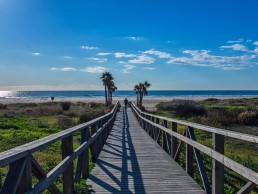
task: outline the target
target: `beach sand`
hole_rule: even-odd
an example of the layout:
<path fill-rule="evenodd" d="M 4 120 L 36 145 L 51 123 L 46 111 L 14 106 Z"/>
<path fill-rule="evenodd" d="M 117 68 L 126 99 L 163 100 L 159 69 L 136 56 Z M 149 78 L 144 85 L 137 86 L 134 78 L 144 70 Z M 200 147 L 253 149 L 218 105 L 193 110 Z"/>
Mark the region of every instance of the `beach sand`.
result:
<path fill-rule="evenodd" d="M 247 97 L 243 96 L 209 96 L 203 97 L 197 96 L 199 97 L 193 96 L 186 96 L 166 97 L 150 97 L 146 96 L 145 98 L 144 96 L 143 103 L 144 107 L 148 110 L 154 110 L 156 105 L 161 102 L 165 102 L 175 100 L 173 99 L 193 100 L 199 101 L 200 100 L 204 100 L 208 98 L 227 99 L 231 99 L 250 98 L 254 98 L 254 96 Z M 51 98 L 0 98 L 0 103 L 4 104 L 23 103 L 40 103 L 51 102 Z M 83 102 L 87 103 L 92 102 L 102 103 L 106 102 L 104 97 L 90 98 L 59 98 L 55 97 L 54 102 L 62 102 L 66 101 L 75 102 Z M 113 103 L 115 103 L 118 101 L 122 103 L 123 105 L 124 97 L 113 97 Z M 136 97 L 127 97 L 128 101 L 131 102 L 136 103 Z"/>

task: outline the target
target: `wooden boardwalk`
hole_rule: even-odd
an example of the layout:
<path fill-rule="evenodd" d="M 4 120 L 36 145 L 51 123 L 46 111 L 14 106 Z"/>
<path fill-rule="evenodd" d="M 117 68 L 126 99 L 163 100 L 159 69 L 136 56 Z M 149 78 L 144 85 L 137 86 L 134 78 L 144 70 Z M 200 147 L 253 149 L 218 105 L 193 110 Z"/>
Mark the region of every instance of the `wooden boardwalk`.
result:
<path fill-rule="evenodd" d="M 87 183 L 93 186 L 91 193 L 181 193 L 193 193 L 200 194 L 205 193 L 195 181 L 169 156 L 140 126 L 132 113 L 131 109 L 125 110 L 121 108 L 120 112 L 117 113 L 115 123 L 106 143 L 101 152 L 94 168 L 88 179 Z"/>

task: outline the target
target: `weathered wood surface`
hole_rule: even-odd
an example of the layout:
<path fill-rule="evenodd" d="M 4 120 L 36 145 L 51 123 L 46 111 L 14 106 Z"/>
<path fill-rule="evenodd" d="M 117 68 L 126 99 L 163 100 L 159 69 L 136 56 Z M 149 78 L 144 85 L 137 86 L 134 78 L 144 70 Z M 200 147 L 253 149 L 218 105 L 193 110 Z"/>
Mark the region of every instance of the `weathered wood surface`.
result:
<path fill-rule="evenodd" d="M 93 185 L 92 193 L 171 193 L 205 193 L 195 181 L 169 156 L 140 126 L 133 115 L 130 109 L 127 110 L 127 115 L 122 109 L 118 112 L 114 126 L 92 172 L 87 183 Z"/>

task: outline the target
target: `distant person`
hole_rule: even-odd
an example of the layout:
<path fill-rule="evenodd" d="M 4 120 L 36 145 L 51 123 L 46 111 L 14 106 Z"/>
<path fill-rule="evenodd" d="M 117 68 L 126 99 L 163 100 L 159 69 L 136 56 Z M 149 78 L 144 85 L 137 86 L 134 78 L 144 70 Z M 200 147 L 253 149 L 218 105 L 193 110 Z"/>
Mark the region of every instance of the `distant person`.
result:
<path fill-rule="evenodd" d="M 124 101 L 125 108 L 127 108 L 128 103 L 128 99 L 126 97 Z"/>

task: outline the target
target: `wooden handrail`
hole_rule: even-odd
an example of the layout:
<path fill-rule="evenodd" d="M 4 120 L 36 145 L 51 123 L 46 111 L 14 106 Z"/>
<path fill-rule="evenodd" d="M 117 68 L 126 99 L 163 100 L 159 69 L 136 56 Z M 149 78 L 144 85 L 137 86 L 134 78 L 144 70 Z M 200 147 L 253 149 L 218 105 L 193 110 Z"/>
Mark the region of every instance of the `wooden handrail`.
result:
<path fill-rule="evenodd" d="M 224 193 L 224 166 L 225 166 L 239 174 L 245 178 L 250 181 L 238 192 L 240 193 L 244 193 L 255 187 L 255 185 L 258 185 L 258 173 L 244 166 L 225 156 L 224 155 L 224 136 L 244 140 L 250 142 L 258 143 L 258 137 L 256 136 L 248 135 L 210 127 L 189 122 L 182 121 L 159 116 L 143 112 L 137 107 L 131 103 L 132 109 L 137 119 L 144 129 L 153 137 L 155 137 L 156 129 L 161 130 L 163 135 L 162 140 L 162 147 L 164 148 L 163 144 L 164 142 L 164 134 L 170 134 L 170 141 L 176 138 L 182 141 L 181 142 L 178 147 L 177 153 L 171 156 L 177 159 L 179 154 L 178 153 L 183 142 L 192 147 L 195 152 L 200 151 L 204 153 L 213 158 L 213 170 L 212 191 L 206 186 L 210 184 L 202 178 L 204 187 L 207 193 Z M 214 141 L 213 149 L 210 148 L 197 142 L 194 133 L 194 128 L 203 130 L 212 133 Z M 186 126 L 186 129 L 184 135 L 179 134 L 173 130 L 167 128 L 167 121 L 169 121 L 173 124 L 181 124 Z M 198 155 L 197 162 L 199 166 L 199 171 L 204 170 L 202 164 L 199 164 L 200 157 Z M 193 162 L 193 160 L 189 161 L 188 157 L 186 152 L 186 162 Z M 164 122 L 166 121 L 164 126 L 160 125 L 160 120 Z M 206 172 L 201 172 L 201 176 L 205 175 L 206 177 Z M 157 143 L 161 137 L 157 137 L 156 139 Z M 222 151 L 216 147 L 223 147 Z M 173 146 L 177 146 L 176 144 L 171 143 Z M 215 139 L 215 138 L 219 138 L 219 141 Z M 153 121 L 156 119 L 156 122 Z"/>
<path fill-rule="evenodd" d="M 4 183 L 1 189 L 0 194 L 5 193 L 15 193 L 19 191 L 18 193 L 40 193 L 47 189 L 52 193 L 61 193 L 57 187 L 53 183 L 59 176 L 59 175 L 63 173 L 64 182 L 69 183 L 68 185 L 63 182 L 63 193 L 71 193 L 73 190 L 73 181 L 79 182 L 82 174 L 84 177 L 89 175 L 89 161 L 88 150 L 90 147 L 95 160 L 104 144 L 104 143 L 112 128 L 116 114 L 120 105 L 119 101 L 114 107 L 111 112 L 107 114 L 87 122 L 63 131 L 17 147 L 7 151 L 0 153 L 0 167 L 10 164 L 10 167 Z M 42 149 L 60 140 L 62 141 L 62 156 L 63 160 L 53 169 L 46 174 L 43 169 L 31 154 Z M 73 133 L 81 131 L 81 144 L 77 149 L 73 151 Z M 79 157 L 77 165 L 81 167 L 76 169 L 76 179 L 73 178 L 73 162 L 78 157 Z M 32 189 L 32 173 L 35 173 L 35 175 L 40 181 Z M 89 135 L 89 130 L 91 130 L 91 138 Z M 102 126 L 97 126 L 98 123 Z M 84 155 L 84 157 L 80 156 Z"/>
<path fill-rule="evenodd" d="M 247 141 L 247 142 L 258 143 L 258 136 L 250 135 L 238 132 L 233 132 L 228 130 L 217 128 L 212 127 L 199 124 L 191 122 L 184 121 L 170 118 L 159 116 L 141 111 L 141 110 L 132 103 L 131 103 L 134 108 L 142 115 L 150 116 L 153 117 L 168 121 L 178 123 L 176 124 L 180 124 L 191 127 L 208 132 L 214 133 L 216 134 L 223 135 L 223 136 L 237 139 Z"/>

